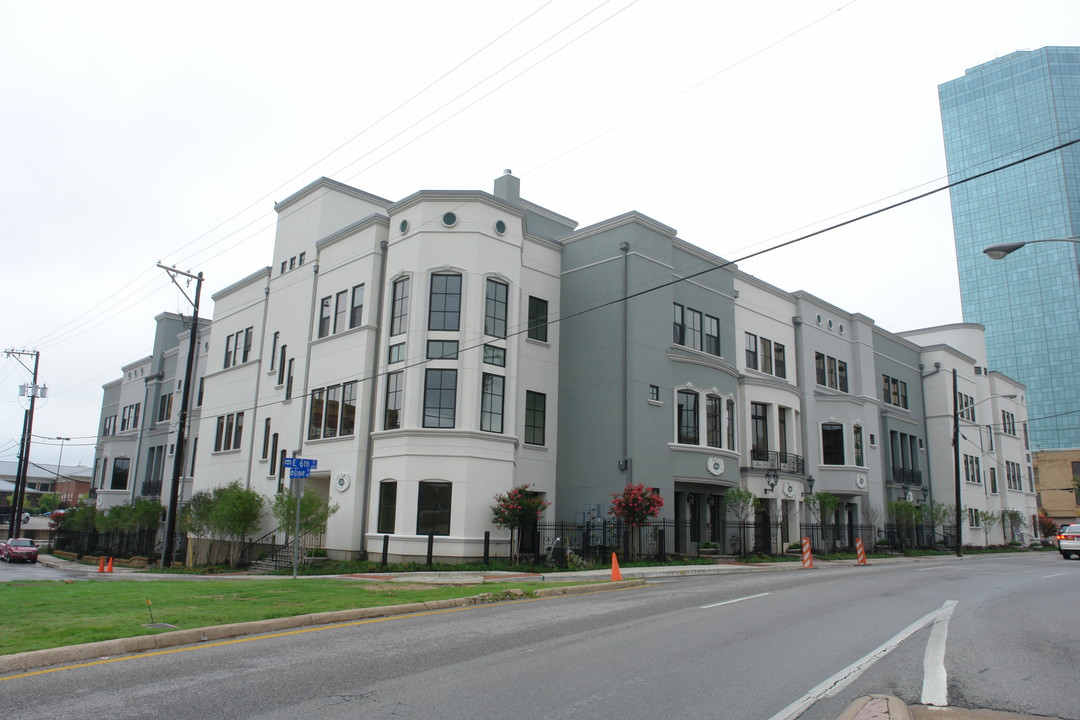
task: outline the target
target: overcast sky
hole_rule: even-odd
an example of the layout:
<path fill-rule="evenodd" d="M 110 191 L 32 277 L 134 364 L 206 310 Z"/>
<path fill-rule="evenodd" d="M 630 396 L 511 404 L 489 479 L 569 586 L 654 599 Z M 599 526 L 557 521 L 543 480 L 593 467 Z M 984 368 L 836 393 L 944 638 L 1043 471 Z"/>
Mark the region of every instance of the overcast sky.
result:
<path fill-rule="evenodd" d="M 206 275 L 204 315 L 212 314 L 210 295 L 271 262 L 275 202 L 323 175 L 395 201 L 420 189 L 490 189 L 505 167 L 521 178 L 523 197 L 587 225 L 633 209 L 677 229 L 681 238 L 732 260 L 944 184 L 946 176 L 936 87 L 969 68 L 1019 49 L 1080 43 L 1080 1 L 809 0 L 737 3 L 720 0 L 476 0 L 408 2 L 77 2 L 0 0 L 1 189 L 8 211 L 3 243 L 1 349 L 37 349 L 49 399 L 37 405 L 33 462 L 55 464 L 64 435 L 63 462 L 91 464 L 103 384 L 120 376 L 120 367 L 150 353 L 156 314 L 191 310 L 155 263 L 159 261 Z M 961 321 L 947 192 L 742 263 L 740 268 L 786 290 L 805 290 L 894 331 Z M 24 412 L 16 390 L 30 376 L 14 359 L 0 357 L 0 459 L 14 460 Z"/>

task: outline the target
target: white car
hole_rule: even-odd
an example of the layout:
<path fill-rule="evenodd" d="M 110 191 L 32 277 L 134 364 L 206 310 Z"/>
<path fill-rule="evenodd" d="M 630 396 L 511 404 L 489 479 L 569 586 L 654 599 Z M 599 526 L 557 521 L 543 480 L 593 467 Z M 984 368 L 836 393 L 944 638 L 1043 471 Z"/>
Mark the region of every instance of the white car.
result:
<path fill-rule="evenodd" d="M 1074 525 L 1063 526 L 1057 537 L 1059 550 L 1063 558 L 1069 559 L 1071 555 L 1076 555 L 1080 558 L 1080 524 L 1072 524 Z"/>

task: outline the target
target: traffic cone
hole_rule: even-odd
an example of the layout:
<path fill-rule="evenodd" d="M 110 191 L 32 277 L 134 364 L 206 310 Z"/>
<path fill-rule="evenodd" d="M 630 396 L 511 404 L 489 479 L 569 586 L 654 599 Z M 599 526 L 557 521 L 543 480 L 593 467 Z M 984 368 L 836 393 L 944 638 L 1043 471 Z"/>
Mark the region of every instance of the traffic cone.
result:
<path fill-rule="evenodd" d="M 109 556 L 107 567 L 105 571 L 107 573 L 112 573 L 113 571 L 113 558 Z"/>
<path fill-rule="evenodd" d="M 99 561 L 99 566 L 97 572 L 100 573 L 104 573 L 105 571 L 105 558 L 100 556 Z"/>
<path fill-rule="evenodd" d="M 613 551 L 612 556 L 612 562 L 611 581 L 614 582 L 618 581 L 622 581 L 622 577 L 617 558 L 616 554 Z"/>

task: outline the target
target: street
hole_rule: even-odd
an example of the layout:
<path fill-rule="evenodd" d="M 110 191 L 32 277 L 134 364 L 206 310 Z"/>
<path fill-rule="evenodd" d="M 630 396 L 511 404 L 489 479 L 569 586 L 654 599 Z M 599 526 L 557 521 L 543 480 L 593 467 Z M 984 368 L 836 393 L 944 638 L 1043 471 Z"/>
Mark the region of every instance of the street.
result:
<path fill-rule="evenodd" d="M 1080 563 L 1046 552 L 803 570 L 654 580 L 644 588 L 478 606 L 296 630 L 0 676 L 7 718 L 145 717 L 184 718 L 465 718 L 631 718 L 655 716 L 741 720 L 834 719 L 857 696 L 873 693 L 893 694 L 908 703 L 988 708 L 1080 720 L 1073 655 L 1080 642 L 1075 610 L 1061 605 L 1080 588 Z"/>

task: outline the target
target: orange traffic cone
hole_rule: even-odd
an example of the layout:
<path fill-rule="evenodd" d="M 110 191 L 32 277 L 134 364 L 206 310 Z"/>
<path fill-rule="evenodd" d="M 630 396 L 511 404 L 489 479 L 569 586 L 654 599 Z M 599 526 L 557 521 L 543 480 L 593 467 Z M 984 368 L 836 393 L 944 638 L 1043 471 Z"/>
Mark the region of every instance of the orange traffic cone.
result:
<path fill-rule="evenodd" d="M 622 577 L 617 558 L 616 554 L 613 551 L 612 556 L 612 563 L 611 580 L 612 582 L 621 581 Z"/>
<path fill-rule="evenodd" d="M 113 571 L 113 558 L 109 556 L 107 567 L 105 571 L 107 573 L 112 573 Z"/>
<path fill-rule="evenodd" d="M 99 558 L 99 566 L 97 572 L 100 573 L 104 573 L 105 571 L 105 559 L 106 558 L 103 557 Z"/>

